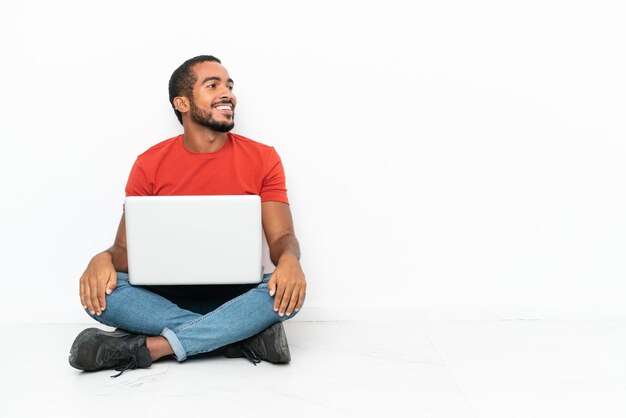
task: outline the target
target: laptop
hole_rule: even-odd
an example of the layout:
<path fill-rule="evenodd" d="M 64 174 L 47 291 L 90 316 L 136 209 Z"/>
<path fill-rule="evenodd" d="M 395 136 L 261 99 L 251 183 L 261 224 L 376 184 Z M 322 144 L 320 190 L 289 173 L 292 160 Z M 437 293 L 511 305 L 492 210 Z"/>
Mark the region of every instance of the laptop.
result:
<path fill-rule="evenodd" d="M 261 283 L 263 277 L 261 204 L 260 197 L 255 195 L 214 195 L 210 196 L 130 196 L 125 198 L 125 211 L 129 280 L 132 285 L 168 285 Z"/>

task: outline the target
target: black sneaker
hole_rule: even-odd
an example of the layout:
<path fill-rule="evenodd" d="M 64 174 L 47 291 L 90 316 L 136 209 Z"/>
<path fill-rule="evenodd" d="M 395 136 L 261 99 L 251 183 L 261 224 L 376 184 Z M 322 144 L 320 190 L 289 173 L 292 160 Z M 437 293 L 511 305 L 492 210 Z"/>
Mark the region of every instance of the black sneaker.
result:
<path fill-rule="evenodd" d="M 286 363 L 290 362 L 290 353 L 284 328 L 281 321 L 259 333 L 249 338 L 225 347 L 224 355 L 228 358 L 236 358 L 245 357 L 255 365 L 263 360 L 268 361 L 275 364 Z"/>
<path fill-rule="evenodd" d="M 152 363 L 150 355 L 146 345 L 146 336 L 135 335 L 116 329 L 113 333 L 94 328 L 89 328 L 79 334 L 72 345 L 69 357 L 69 362 L 72 367 L 80 370 L 93 371 L 103 369 L 114 369 L 120 373 L 111 377 L 117 377 L 129 369 L 150 367 Z"/>

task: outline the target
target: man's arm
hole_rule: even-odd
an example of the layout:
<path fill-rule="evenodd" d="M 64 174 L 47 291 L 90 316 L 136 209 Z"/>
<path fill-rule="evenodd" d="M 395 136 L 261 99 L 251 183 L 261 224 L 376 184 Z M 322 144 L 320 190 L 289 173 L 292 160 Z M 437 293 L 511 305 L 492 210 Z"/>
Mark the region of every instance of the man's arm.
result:
<path fill-rule="evenodd" d="M 262 219 L 264 231 L 270 248 L 270 257 L 276 268 L 268 283 L 268 288 L 271 296 L 275 295 L 274 308 L 282 317 L 285 313 L 289 316 L 295 310 L 300 310 L 304 302 L 306 290 L 306 280 L 299 261 L 300 257 L 300 251 L 298 242 L 295 236 L 292 218 L 289 205 L 281 202 L 262 202 Z"/>
<path fill-rule="evenodd" d="M 114 244 L 108 249 L 104 251 L 111 256 L 111 260 L 116 271 L 117 272 L 128 272 L 127 246 L 125 222 L 125 214 L 123 213 L 119 224 Z"/>
<path fill-rule="evenodd" d="M 126 239 L 125 218 L 123 213 L 119 224 L 115 241 L 112 247 L 94 256 L 88 265 L 80 280 L 80 286 L 79 291 L 81 302 L 84 308 L 89 310 L 93 314 L 100 315 L 102 311 L 106 308 L 106 302 L 105 293 L 109 294 L 117 287 L 117 271 L 128 272 L 126 244 Z"/>

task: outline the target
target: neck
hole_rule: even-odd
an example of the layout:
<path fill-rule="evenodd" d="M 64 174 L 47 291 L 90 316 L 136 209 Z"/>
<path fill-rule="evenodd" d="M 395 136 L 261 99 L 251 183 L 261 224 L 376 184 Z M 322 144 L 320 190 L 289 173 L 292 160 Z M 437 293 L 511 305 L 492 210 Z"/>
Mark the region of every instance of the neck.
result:
<path fill-rule="evenodd" d="M 183 143 L 186 149 L 195 153 L 208 153 L 215 152 L 222 148 L 226 142 L 227 138 L 227 134 L 222 132 L 217 132 L 203 126 L 194 125 L 184 127 Z"/>

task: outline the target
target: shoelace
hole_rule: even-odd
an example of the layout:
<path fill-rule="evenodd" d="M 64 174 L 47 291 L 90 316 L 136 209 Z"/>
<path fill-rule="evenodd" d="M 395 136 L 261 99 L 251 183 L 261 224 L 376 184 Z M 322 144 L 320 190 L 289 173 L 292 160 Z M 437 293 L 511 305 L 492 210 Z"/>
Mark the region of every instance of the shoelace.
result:
<path fill-rule="evenodd" d="M 116 375 L 110 377 L 112 378 L 116 378 L 123 374 L 126 370 L 137 368 L 137 355 L 129 352 L 128 350 L 106 350 L 103 357 L 104 361 L 111 360 L 119 360 L 120 362 L 114 370 L 120 372 Z"/>
<path fill-rule="evenodd" d="M 241 353 L 251 362 L 256 366 L 257 364 L 261 362 L 260 354 L 256 352 L 256 351 L 246 344 L 238 344 L 236 347 L 240 353 Z"/>

